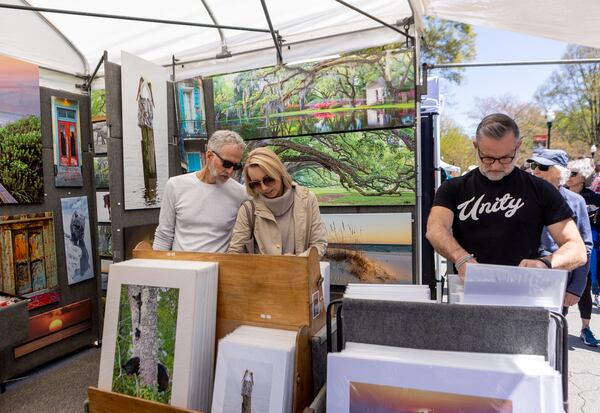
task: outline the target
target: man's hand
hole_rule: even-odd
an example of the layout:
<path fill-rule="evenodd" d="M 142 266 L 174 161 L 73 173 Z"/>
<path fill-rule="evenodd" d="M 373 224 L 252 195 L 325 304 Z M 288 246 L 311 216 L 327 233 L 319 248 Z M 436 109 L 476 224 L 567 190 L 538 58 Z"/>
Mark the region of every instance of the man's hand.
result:
<path fill-rule="evenodd" d="M 548 266 L 542 262 L 538 260 L 534 259 L 524 259 L 519 263 L 519 267 L 539 268 L 544 269 L 548 269 Z"/>
<path fill-rule="evenodd" d="M 459 269 L 458 270 L 458 274 L 461 281 L 464 282 L 466 273 L 466 268 L 468 263 L 477 263 L 477 259 L 473 258 L 472 259 L 466 262 L 465 264 L 461 265 Z"/>
<path fill-rule="evenodd" d="M 580 299 L 581 298 L 577 296 L 566 291 L 563 304 L 564 307 L 569 307 L 574 305 L 578 303 Z"/>

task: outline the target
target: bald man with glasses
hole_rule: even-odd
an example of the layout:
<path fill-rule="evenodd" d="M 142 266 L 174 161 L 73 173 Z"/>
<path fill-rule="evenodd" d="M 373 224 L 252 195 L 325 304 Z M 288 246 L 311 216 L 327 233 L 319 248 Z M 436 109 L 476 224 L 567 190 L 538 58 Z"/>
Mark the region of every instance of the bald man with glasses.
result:
<path fill-rule="evenodd" d="M 587 260 L 586 249 L 573 219 L 573 213 L 556 188 L 547 182 L 515 167 L 517 155 L 522 142 L 518 127 L 513 119 L 503 114 L 493 114 L 485 117 L 478 126 L 473 144 L 476 151 L 478 167 L 465 175 L 445 182 L 438 190 L 428 220 L 426 237 L 437 252 L 454 264 L 457 273 L 464 279 L 466 263 L 479 263 L 509 265 L 540 268 L 557 268 L 571 270 L 585 264 Z M 553 254 L 545 257 L 538 257 L 538 248 L 542 231 L 545 226 L 560 247 Z"/>

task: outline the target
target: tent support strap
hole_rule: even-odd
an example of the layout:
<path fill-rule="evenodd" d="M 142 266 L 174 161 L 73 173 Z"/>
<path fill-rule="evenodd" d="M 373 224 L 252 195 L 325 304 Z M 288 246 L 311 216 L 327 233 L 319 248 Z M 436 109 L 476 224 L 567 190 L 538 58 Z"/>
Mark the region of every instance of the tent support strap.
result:
<path fill-rule="evenodd" d="M 83 85 L 75 85 L 88 93 L 91 89 L 91 85 L 100 67 L 103 63 L 106 55 L 108 54 L 105 50 L 104 52 L 97 65 L 96 65 L 95 69 L 91 75 L 91 76 L 87 77 Z"/>
<path fill-rule="evenodd" d="M 414 40 L 413 36 L 404 31 L 377 18 L 368 13 L 367 13 L 360 9 L 342 0 L 334 0 L 337 2 L 373 20 L 390 29 L 395 31 L 412 40 Z"/>

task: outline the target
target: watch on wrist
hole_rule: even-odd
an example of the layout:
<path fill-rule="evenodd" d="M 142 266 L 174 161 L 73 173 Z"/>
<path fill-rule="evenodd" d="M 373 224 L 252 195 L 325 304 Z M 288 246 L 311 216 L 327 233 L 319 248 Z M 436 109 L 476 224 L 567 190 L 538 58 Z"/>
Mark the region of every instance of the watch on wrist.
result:
<path fill-rule="evenodd" d="M 537 260 L 543 262 L 549 269 L 553 269 L 551 261 L 546 257 L 538 257 Z"/>

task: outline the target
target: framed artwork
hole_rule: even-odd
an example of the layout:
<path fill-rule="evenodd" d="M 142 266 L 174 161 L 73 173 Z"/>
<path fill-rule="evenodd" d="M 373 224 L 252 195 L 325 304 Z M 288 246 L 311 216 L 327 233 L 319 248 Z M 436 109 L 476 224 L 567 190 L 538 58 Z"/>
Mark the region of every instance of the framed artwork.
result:
<path fill-rule="evenodd" d="M 202 80 L 199 76 L 195 78 L 187 79 L 176 83 L 177 101 L 177 110 L 179 129 L 179 136 L 184 139 L 189 138 L 207 137 L 205 109 Z"/>
<path fill-rule="evenodd" d="M 560 374 L 550 366 L 543 356 L 440 351 L 380 346 L 349 342 L 349 347 L 340 353 L 328 354 L 327 377 L 327 411 L 332 413 L 373 411 L 378 412 L 427 412 L 528 413 L 557 412 L 563 410 Z"/>
<path fill-rule="evenodd" d="M 29 298 L 29 302 L 27 304 L 28 310 L 32 310 L 36 308 L 56 303 L 60 301 L 60 294 L 57 290 L 57 288 L 56 288 L 44 293 L 40 293 L 36 295 Z"/>
<path fill-rule="evenodd" d="M 82 169 L 81 171 L 82 159 L 82 153 L 80 129 L 80 121 L 79 102 L 74 100 L 52 96 L 51 100 L 52 110 L 52 123 L 54 155 L 55 187 L 78 187 L 83 186 Z"/>
<path fill-rule="evenodd" d="M 107 290 L 108 282 L 108 278 L 110 267 L 114 261 L 106 259 L 101 259 L 101 288 L 104 292 L 105 291 Z"/>
<path fill-rule="evenodd" d="M 179 261 L 153 260 L 131 260 L 110 265 L 99 379 L 99 388 L 192 409 L 206 411 L 209 407 L 212 378 L 216 312 L 217 265 L 213 263 L 195 263 Z M 198 325 L 202 325 L 203 336 L 196 334 Z"/>
<path fill-rule="evenodd" d="M 109 165 L 107 156 L 95 156 L 94 159 L 94 171 L 95 187 L 98 189 L 109 189 Z"/>
<path fill-rule="evenodd" d="M 101 257 L 113 258 L 112 235 L 112 228 L 110 224 L 99 223 L 97 227 L 97 245 L 98 255 Z"/>
<path fill-rule="evenodd" d="M 19 358 L 32 352 L 87 330 L 91 329 L 92 325 L 91 317 L 92 311 L 91 299 L 87 299 L 43 313 L 29 318 L 29 329 L 27 342 L 15 348 L 14 351 L 15 358 Z"/>
<path fill-rule="evenodd" d="M 363 213 L 361 214 L 321 214 L 327 231 L 328 247 L 323 261 L 330 261 L 331 283 L 337 285 L 345 285 L 351 283 L 412 283 L 413 272 L 412 265 L 412 213 Z"/>
<path fill-rule="evenodd" d="M 350 390 L 349 413 L 358 413 L 372 411 L 387 413 L 421 411 L 447 413 L 455 412 L 500 413 L 513 413 L 512 404 L 510 400 L 450 393 L 382 385 L 356 382 L 351 382 L 349 386 Z"/>
<path fill-rule="evenodd" d="M 146 224 L 137 226 L 123 227 L 122 229 L 125 248 L 124 255 L 126 260 L 133 258 L 133 251 L 137 244 L 143 241 L 149 242 L 152 246 L 153 242 L 155 233 L 158 224 Z"/>
<path fill-rule="evenodd" d="M 123 176 L 128 178 L 124 179 L 125 210 L 155 208 L 159 208 L 165 185 L 169 177 L 168 166 L 167 91 L 168 74 L 167 69 L 122 51 L 122 68 L 121 73 L 123 132 Z"/>
<path fill-rule="evenodd" d="M 40 295 L 54 292 L 58 285 L 54 224 L 52 211 L 31 214 L 8 216 L 0 216 L 0 276 L 1 281 L 0 290 L 13 295 L 24 296 L 30 298 Z M 41 306 L 50 302 L 39 301 Z M 51 297 L 49 296 L 47 301 L 51 301 Z"/>
<path fill-rule="evenodd" d="M 61 203 L 64 239 L 68 282 L 69 285 L 89 279 L 94 277 L 92 246 L 90 228 L 89 210 L 87 196 L 82 197 L 62 198 Z"/>
<path fill-rule="evenodd" d="M 224 413 L 246 411 L 250 408 L 255 412 L 273 413 L 286 412 L 291 412 L 293 389 L 293 378 L 295 337 L 279 336 L 280 330 L 271 329 L 271 333 L 257 333 L 255 329 L 244 332 L 237 330 L 219 341 L 218 355 L 211 412 L 216 413 Z"/>
<path fill-rule="evenodd" d="M 268 139 L 247 141 L 249 151 L 256 148 L 266 146 L 272 149 L 280 157 L 294 181 L 308 188 L 317 196 L 320 206 L 373 206 L 396 205 L 415 205 L 416 172 L 415 161 L 415 137 L 413 129 L 394 129 L 392 130 L 364 131 L 279 139 Z"/>
<path fill-rule="evenodd" d="M 0 204 L 22 204 L 39 203 L 43 202 L 44 190 L 42 152 L 42 142 L 40 114 L 39 70 L 38 66 L 5 56 L 0 55 L 0 127 Z"/>
<path fill-rule="evenodd" d="M 95 154 L 106 154 L 108 151 L 108 142 L 109 132 L 108 127 L 105 116 L 100 116 L 97 120 L 93 120 L 92 126 L 93 130 L 93 142 L 94 150 Z"/>
<path fill-rule="evenodd" d="M 111 222 L 110 192 L 106 191 L 97 191 L 96 194 L 97 222 L 102 223 L 107 223 Z"/>
<path fill-rule="evenodd" d="M 391 45 L 353 52 L 330 59 L 293 66 L 289 65 L 272 67 L 212 77 L 216 129 L 236 130 L 246 139 L 281 137 L 384 128 L 413 128 L 415 121 L 415 96 L 414 51 L 410 49 L 394 49 Z"/>

